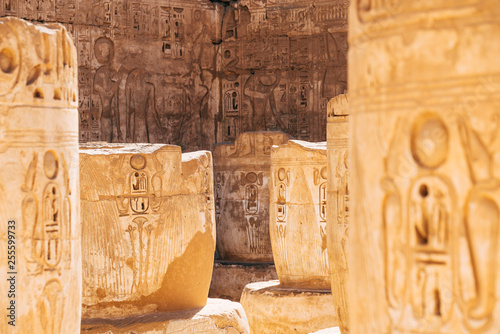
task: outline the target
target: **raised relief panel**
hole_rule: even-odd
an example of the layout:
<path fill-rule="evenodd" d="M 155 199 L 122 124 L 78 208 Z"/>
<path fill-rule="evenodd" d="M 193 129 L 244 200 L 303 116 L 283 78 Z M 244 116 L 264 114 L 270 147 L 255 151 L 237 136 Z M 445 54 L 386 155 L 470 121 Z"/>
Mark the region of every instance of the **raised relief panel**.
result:
<path fill-rule="evenodd" d="M 80 147 L 81 167 L 83 243 L 83 267 L 84 273 L 83 292 L 84 317 L 139 314 L 145 311 L 167 311 L 203 307 L 207 300 L 213 261 L 213 252 L 215 247 L 214 196 L 211 155 L 207 150 L 182 155 L 180 147 L 160 144 L 87 144 Z M 178 284 L 182 283 L 190 291 L 177 294 Z M 113 308 L 105 307 L 112 302 Z"/>
<path fill-rule="evenodd" d="M 281 285 L 317 289 L 330 289 L 330 283 L 326 236 L 326 190 L 327 174 L 326 143 L 313 143 L 293 140 L 280 146 L 273 146 L 271 155 L 270 232 L 274 258 Z"/>
<path fill-rule="evenodd" d="M 350 199 L 348 149 L 348 128 L 349 100 L 347 95 L 340 95 L 329 102 L 327 112 L 327 148 L 328 164 L 327 203 L 327 228 L 328 250 L 330 262 L 332 285 L 332 292 L 342 332 L 349 333 L 348 293 L 347 288 L 349 280 L 348 265 L 348 246 L 350 211 Z"/>
<path fill-rule="evenodd" d="M 287 142 L 289 138 L 284 133 L 276 132 L 252 132 L 239 135 L 234 143 L 217 144 L 214 149 L 214 171 L 216 175 L 215 196 L 215 207 L 217 218 L 217 248 L 221 258 L 225 260 L 252 262 L 271 262 L 273 258 L 269 236 L 269 219 L 270 155 L 272 145 L 279 145 Z"/>
<path fill-rule="evenodd" d="M 81 312 L 81 269 L 79 209 L 78 168 L 77 66 L 75 46 L 64 27 L 52 25 L 34 25 L 15 18 L 1 18 L 0 23 L 0 158 L 3 167 L 0 176 L 0 245 L 5 251 L 0 252 L 0 270 L 8 275 L 0 283 L 1 303 L 10 308 L 0 320 L 0 332 L 6 333 L 15 328 L 17 333 L 79 333 Z M 4 3 L 11 11 L 15 3 Z"/>
<path fill-rule="evenodd" d="M 488 22 L 488 17 L 500 14 L 498 8 L 479 1 L 357 1 L 351 10 L 350 29 L 359 33 L 350 43 L 349 76 L 352 134 L 350 143 L 352 197 L 349 218 L 352 222 L 349 235 L 349 301 L 350 331 L 357 333 L 371 332 L 378 333 L 497 333 L 500 329 L 498 301 L 499 211 L 498 149 L 497 130 L 499 81 L 496 75 L 500 70 L 495 51 L 500 45 L 489 36 L 500 36 L 500 25 L 496 22 Z M 445 35 L 459 42 L 471 36 L 477 36 L 467 47 L 459 43 L 441 44 Z M 366 303 L 361 313 L 355 305 L 367 300 L 378 300 L 378 303 Z M 474 58 L 472 49 L 479 50 L 481 62 L 470 62 Z M 413 39 L 407 40 L 395 31 L 395 27 Z M 428 27 L 424 20 L 433 16 L 433 27 Z M 461 30 L 449 29 L 449 24 L 459 25 Z M 432 55 L 423 50 L 433 49 Z M 361 277 L 370 277 L 369 283 Z"/>

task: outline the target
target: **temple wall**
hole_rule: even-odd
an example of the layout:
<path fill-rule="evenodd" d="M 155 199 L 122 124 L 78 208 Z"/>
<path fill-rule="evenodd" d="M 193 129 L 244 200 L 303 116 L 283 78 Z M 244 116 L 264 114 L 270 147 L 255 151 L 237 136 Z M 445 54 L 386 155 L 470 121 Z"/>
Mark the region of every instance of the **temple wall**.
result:
<path fill-rule="evenodd" d="M 347 16 L 347 1 L 313 0 L 302 1 L 276 0 L 263 1 L 245 0 L 221 3 L 206 0 L 172 1 L 138 1 L 108 0 L 102 1 L 54 0 L 0 0 L 0 16 L 14 16 L 33 21 L 62 23 L 72 35 L 78 51 L 80 141 L 135 142 L 163 143 L 180 145 L 184 152 L 211 148 L 214 143 L 234 140 L 238 134 L 247 131 L 280 130 L 298 139 L 317 141 L 326 139 L 326 119 L 323 112 L 330 99 L 346 90 Z"/>

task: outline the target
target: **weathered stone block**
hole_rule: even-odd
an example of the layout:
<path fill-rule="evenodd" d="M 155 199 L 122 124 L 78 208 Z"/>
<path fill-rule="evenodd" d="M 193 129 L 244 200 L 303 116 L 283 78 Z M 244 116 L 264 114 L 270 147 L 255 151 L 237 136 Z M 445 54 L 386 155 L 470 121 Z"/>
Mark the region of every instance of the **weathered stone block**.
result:
<path fill-rule="evenodd" d="M 83 299 L 85 317 L 97 317 L 189 309 L 206 305 L 212 271 L 215 242 L 215 229 L 214 222 L 212 160 L 210 152 L 202 151 L 181 155 L 181 147 L 159 144 L 90 144 L 81 146 L 80 155 L 83 249 L 84 258 Z"/>
<path fill-rule="evenodd" d="M 499 147 L 500 43 L 500 7 L 496 1 L 464 0 L 436 0 L 432 1 L 376 1 L 352 2 L 349 22 L 352 33 L 349 60 L 350 120 L 352 136 L 349 149 L 351 156 L 351 220 L 349 240 L 349 300 L 351 333 L 432 333 L 437 334 L 460 333 L 476 333 L 491 334 L 500 332 L 500 247 L 500 184 Z"/>
<path fill-rule="evenodd" d="M 270 232 L 276 269 L 281 283 L 285 286 L 297 286 L 311 288 L 330 289 L 330 283 L 326 236 L 327 166 L 326 143 L 311 143 L 293 140 L 284 145 L 272 148 L 271 159 L 271 193 L 270 216 Z"/>
<path fill-rule="evenodd" d="M 348 322 L 348 297 L 347 293 L 348 281 L 348 260 L 349 200 L 348 141 L 349 132 L 348 121 L 348 116 L 349 103 L 347 95 L 340 95 L 330 101 L 328 106 L 327 135 L 328 176 L 327 189 L 327 219 L 328 249 L 330 264 L 332 285 L 331 286 L 340 326 L 343 334 L 349 333 Z"/>
<path fill-rule="evenodd" d="M 241 302 L 246 312 L 252 333 L 267 334 L 279 334 L 298 333 L 305 334 L 329 327 L 337 326 L 337 321 L 332 296 L 329 290 L 319 290 L 285 287 L 277 281 L 267 281 L 248 284 L 243 291 Z"/>
<path fill-rule="evenodd" d="M 0 19 L 0 160 L 2 167 L 0 174 L 0 269 L 2 273 L 0 283 L 0 303 L 3 311 L 0 320 L 0 332 L 25 334 L 38 333 L 79 333 L 81 313 L 81 263 L 79 202 L 77 80 L 76 50 L 66 30 L 61 25 L 35 25 L 13 18 Z"/>
<path fill-rule="evenodd" d="M 241 304 L 221 299 L 215 299 L 209 298 L 206 307 L 189 310 L 173 312 L 146 314 L 142 316 L 108 319 L 84 319 L 82 322 L 82 334 L 134 333 L 135 334 L 176 334 L 180 333 L 187 334 L 250 334 L 249 324 L 244 310 Z"/>
<path fill-rule="evenodd" d="M 269 183 L 270 179 L 271 149 L 272 145 L 279 145 L 287 142 L 289 138 L 286 134 L 279 132 L 249 132 L 238 136 L 235 143 L 217 144 L 214 149 L 215 203 L 217 230 L 217 248 L 221 259 L 236 261 L 272 262 L 273 258 L 269 232 Z"/>

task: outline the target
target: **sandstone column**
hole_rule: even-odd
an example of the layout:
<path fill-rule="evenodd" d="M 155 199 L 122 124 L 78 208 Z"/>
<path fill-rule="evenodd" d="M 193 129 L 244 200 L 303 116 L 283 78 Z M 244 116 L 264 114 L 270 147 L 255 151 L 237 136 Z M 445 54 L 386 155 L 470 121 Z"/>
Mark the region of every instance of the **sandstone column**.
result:
<path fill-rule="evenodd" d="M 217 249 L 222 260 L 250 262 L 272 262 L 273 258 L 269 230 L 269 203 L 270 181 L 271 147 L 285 143 L 290 139 L 286 134 L 279 132 L 248 132 L 239 135 L 234 143 L 217 144 L 214 149 L 214 163 L 215 185 L 214 191 L 217 232 Z"/>
<path fill-rule="evenodd" d="M 327 116 L 327 145 L 328 167 L 327 198 L 327 223 L 328 249 L 330 264 L 332 288 L 332 293 L 339 321 L 343 334 L 349 333 L 348 324 L 348 298 L 347 294 L 348 276 L 348 263 L 349 209 L 349 194 L 348 148 L 348 125 L 349 103 L 347 95 L 340 95 L 330 101 Z"/>
<path fill-rule="evenodd" d="M 327 249 L 326 222 L 327 210 L 327 160 L 326 143 L 314 143 L 292 140 L 286 144 L 272 147 L 271 159 L 270 228 L 273 253 L 279 280 L 249 284 L 245 288 L 241 301 L 246 311 L 252 332 L 264 334 L 291 333 L 308 333 L 337 325 L 337 319 L 330 287 L 329 264 Z"/>
<path fill-rule="evenodd" d="M 500 329 L 499 249 L 500 227 L 499 118 L 500 74 L 500 7 L 497 1 L 479 0 L 438 0 L 434 1 L 354 1 L 350 13 L 349 90 L 352 114 L 351 163 L 352 202 L 350 237 L 350 333 L 498 333 Z"/>
<path fill-rule="evenodd" d="M 2 167 L 0 174 L 0 288 L 0 332 L 25 334 L 38 333 L 80 333 L 81 307 L 81 262 L 79 205 L 77 79 L 76 51 L 66 30 L 60 25 L 33 25 L 14 18 L 1 18 L 0 23 L 0 163 Z"/>
<path fill-rule="evenodd" d="M 83 301 L 85 318 L 134 315 L 156 311 L 175 311 L 202 307 L 206 304 L 212 271 L 215 242 L 212 163 L 211 153 L 206 151 L 181 154 L 181 148 L 177 146 L 157 144 L 95 144 L 81 145 L 80 156 L 83 246 Z"/>

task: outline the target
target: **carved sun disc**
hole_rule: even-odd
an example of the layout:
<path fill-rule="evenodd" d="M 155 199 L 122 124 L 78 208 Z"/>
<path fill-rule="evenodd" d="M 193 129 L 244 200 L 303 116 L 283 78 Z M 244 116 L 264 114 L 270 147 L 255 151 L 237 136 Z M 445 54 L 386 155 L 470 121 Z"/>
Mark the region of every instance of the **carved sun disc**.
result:
<path fill-rule="evenodd" d="M 50 150 L 45 153 L 44 160 L 44 171 L 46 176 L 50 179 L 54 179 L 57 177 L 58 171 L 58 160 L 56 152 Z"/>
<path fill-rule="evenodd" d="M 141 170 L 145 168 L 146 166 L 146 161 L 145 157 L 139 154 L 134 154 L 130 159 L 130 163 L 131 167 L 137 170 Z"/>

